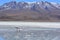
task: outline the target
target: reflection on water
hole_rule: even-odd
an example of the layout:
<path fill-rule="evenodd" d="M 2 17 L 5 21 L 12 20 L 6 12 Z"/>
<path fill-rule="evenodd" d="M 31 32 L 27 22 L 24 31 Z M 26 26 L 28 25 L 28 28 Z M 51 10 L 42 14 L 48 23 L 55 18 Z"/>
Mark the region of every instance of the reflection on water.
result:
<path fill-rule="evenodd" d="M 60 28 L 40 28 L 40 27 L 6 27 L 4 28 L 4 27 L 2 27 L 0 28 L 0 40 L 60 40 Z M 4 37 L 2 38 L 2 37 Z M 3 39 L 4 38 L 4 39 Z"/>
<path fill-rule="evenodd" d="M 2 37 L 0 37 L 0 40 L 4 40 L 4 38 Z"/>

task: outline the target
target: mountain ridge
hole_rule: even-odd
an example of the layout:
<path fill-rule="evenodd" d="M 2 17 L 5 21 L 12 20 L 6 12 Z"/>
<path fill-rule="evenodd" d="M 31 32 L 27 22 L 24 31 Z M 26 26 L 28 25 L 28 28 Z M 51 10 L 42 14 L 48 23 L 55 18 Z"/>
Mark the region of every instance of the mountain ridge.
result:
<path fill-rule="evenodd" d="M 46 1 L 45 2 L 41 1 L 41 2 L 16 2 L 16 1 L 11 1 L 11 2 L 9 2 L 2 5 L 3 8 L 8 8 L 9 7 L 9 8 L 18 8 L 19 9 L 20 7 L 23 7 L 24 8 L 24 7 L 27 8 L 33 6 L 35 4 L 35 5 L 40 5 L 40 6 L 43 5 L 43 6 L 51 6 L 57 8 L 57 9 L 60 9 L 60 8 L 58 8 L 60 5 L 57 4 L 57 3 L 52 3 L 52 2 L 51 3 Z M 0 8 L 0 9 L 2 9 Z M 41 4 L 41 5 L 40 4 Z M 54 5 L 55 5 L 55 6 Z M 1 6 L 0 6 L 1 7 Z M 57 6 L 57 7 L 56 7 Z"/>
<path fill-rule="evenodd" d="M 27 2 L 20 2 L 13 1 L 6 3 L 1 6 L 0 7 L 0 19 L 6 20 L 4 19 L 12 20 L 10 19 L 15 20 L 44 20 L 42 21 L 47 20 L 60 20 L 60 4 L 51 2 L 46 2 L 48 1 L 42 2 L 44 1 L 38 2 L 31 2 L 33 3 Z"/>

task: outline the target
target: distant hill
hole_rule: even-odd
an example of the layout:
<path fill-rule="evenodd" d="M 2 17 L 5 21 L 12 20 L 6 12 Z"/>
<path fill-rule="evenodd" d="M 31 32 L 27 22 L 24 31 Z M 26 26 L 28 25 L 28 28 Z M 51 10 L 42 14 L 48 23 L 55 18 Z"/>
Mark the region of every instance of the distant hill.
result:
<path fill-rule="evenodd" d="M 52 2 L 46 2 L 48 1 L 42 2 L 44 1 L 38 2 L 20 2 L 12 1 L 8 3 L 6 3 L 0 6 L 0 20 L 5 21 L 53 21 L 51 22 L 56 21 L 60 21 L 60 4 Z"/>

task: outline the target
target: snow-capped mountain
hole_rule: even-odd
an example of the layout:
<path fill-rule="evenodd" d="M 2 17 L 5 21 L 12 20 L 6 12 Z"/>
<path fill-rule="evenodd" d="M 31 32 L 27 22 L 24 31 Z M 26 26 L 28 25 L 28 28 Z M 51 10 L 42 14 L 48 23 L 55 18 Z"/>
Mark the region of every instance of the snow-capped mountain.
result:
<path fill-rule="evenodd" d="M 28 8 L 29 9 L 33 7 L 38 7 L 47 9 L 48 8 L 55 8 L 60 9 L 60 4 L 54 3 L 52 2 L 50 3 L 46 1 L 44 3 L 43 1 L 39 2 L 21 2 L 11 1 L 13 2 L 6 3 L 1 6 L 0 5 L 0 10 L 4 10 L 11 9 L 24 9 Z"/>
<path fill-rule="evenodd" d="M 24 19 L 24 20 L 28 20 L 28 19 L 30 20 L 31 18 L 32 20 L 60 20 L 60 4 L 59 3 L 54 3 L 54 2 L 47 2 L 47 1 L 44 2 L 44 1 L 41 1 L 41 2 L 16 2 L 16 1 L 11 1 L 11 2 L 6 3 L 0 6 L 0 16 L 3 16 L 3 18 L 6 18 L 7 15 L 7 18 L 13 19 L 13 20 L 16 18 L 16 19 L 18 19 L 18 20 L 23 20 Z M 11 17 L 13 17 L 11 18 Z M 9 16 L 9 17 L 8 17 Z"/>

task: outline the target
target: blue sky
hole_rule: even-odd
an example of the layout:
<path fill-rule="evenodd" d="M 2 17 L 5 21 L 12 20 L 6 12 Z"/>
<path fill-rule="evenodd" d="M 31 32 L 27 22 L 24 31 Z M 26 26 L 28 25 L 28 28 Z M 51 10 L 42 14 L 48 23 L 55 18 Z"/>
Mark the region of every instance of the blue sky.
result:
<path fill-rule="evenodd" d="M 22 2 L 21 1 L 31 2 L 38 1 L 42 1 L 40 0 L 15 0 L 15 1 L 20 2 L 18 1 Z M 5 4 L 3 3 L 9 2 L 14 0 L 0 0 L 0 5 Z M 60 3 L 60 0 L 41 0 L 43 1 L 54 2 Z"/>

